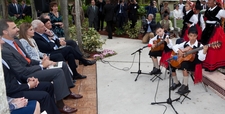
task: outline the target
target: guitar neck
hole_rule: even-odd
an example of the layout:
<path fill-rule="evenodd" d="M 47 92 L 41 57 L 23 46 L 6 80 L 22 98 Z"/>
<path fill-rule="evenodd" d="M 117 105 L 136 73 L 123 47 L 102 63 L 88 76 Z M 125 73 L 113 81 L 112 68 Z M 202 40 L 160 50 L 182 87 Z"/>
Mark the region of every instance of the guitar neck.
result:
<path fill-rule="evenodd" d="M 187 55 L 191 54 L 203 49 L 203 47 L 198 47 L 200 48 L 196 48 L 192 50 L 185 53 Z"/>

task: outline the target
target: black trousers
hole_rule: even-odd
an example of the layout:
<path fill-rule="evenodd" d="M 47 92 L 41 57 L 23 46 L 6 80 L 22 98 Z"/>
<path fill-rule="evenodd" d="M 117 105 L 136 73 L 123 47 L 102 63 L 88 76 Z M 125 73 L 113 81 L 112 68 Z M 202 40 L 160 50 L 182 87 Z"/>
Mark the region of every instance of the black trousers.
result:
<path fill-rule="evenodd" d="M 99 12 L 98 17 L 99 18 L 98 21 L 98 27 L 97 31 L 102 30 L 103 30 L 104 22 L 104 14 L 101 12 Z"/>
<path fill-rule="evenodd" d="M 162 56 L 163 51 L 149 51 L 149 56 L 152 57 L 157 58 L 158 56 Z"/>
<path fill-rule="evenodd" d="M 112 37 L 112 25 L 113 21 L 107 21 L 107 26 L 108 38 L 111 39 Z"/>
<path fill-rule="evenodd" d="M 49 114 L 60 114 L 60 113 L 56 105 L 54 98 L 54 90 L 53 85 L 49 82 L 40 82 L 38 86 L 35 88 L 29 90 L 17 92 L 17 93 L 10 95 L 7 96 L 14 98 L 24 97 L 30 100 L 36 100 L 40 103 L 41 111 L 45 111 L 44 110 Z"/>
<path fill-rule="evenodd" d="M 75 41 L 73 40 L 66 40 L 66 45 L 68 45 L 72 47 L 77 55 L 78 56 L 82 57 L 83 56 L 82 52 L 81 52 L 79 47 Z"/>
<path fill-rule="evenodd" d="M 77 66 L 75 62 L 75 58 L 76 59 L 83 61 L 85 60 L 80 56 L 81 55 L 75 52 L 77 51 L 73 51 L 75 50 L 70 46 L 67 46 L 62 48 L 52 51 L 54 52 L 51 52 L 50 57 L 51 60 L 55 61 L 60 60 L 61 62 L 60 58 L 61 58 L 61 60 L 63 55 L 63 59 L 67 61 L 69 66 L 70 67 L 72 71 L 74 76 L 78 75 L 77 69 L 76 71 Z M 55 54 L 59 55 L 60 52 L 61 56 L 58 57 L 54 56 Z M 51 57 L 52 54 L 54 58 Z"/>

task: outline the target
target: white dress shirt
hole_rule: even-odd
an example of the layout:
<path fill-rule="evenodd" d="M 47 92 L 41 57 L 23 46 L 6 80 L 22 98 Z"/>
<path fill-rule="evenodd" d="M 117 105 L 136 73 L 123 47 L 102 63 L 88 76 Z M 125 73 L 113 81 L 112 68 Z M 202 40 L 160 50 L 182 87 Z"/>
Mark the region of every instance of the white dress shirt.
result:
<path fill-rule="evenodd" d="M 172 48 L 175 53 L 178 53 L 178 50 L 182 49 L 180 50 L 184 49 L 184 46 L 186 42 L 182 42 L 184 43 L 174 45 Z M 199 50 L 198 54 L 198 58 L 200 61 L 204 61 L 206 57 L 206 54 L 203 54 L 203 49 L 201 50 Z M 189 40 L 187 43 L 187 45 L 189 45 L 192 49 L 195 45 L 195 47 L 198 47 L 198 41 L 196 40 L 194 44 L 191 45 Z M 204 46 L 202 44 L 201 43 L 200 47 Z"/>

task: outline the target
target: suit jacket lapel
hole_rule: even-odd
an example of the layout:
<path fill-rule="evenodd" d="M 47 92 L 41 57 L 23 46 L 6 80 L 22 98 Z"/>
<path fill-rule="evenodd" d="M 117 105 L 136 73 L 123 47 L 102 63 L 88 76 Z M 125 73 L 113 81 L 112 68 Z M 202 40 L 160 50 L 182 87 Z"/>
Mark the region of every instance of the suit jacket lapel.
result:
<path fill-rule="evenodd" d="M 14 41 L 15 41 L 23 52 L 26 56 L 27 58 L 31 59 L 29 55 L 30 54 L 27 54 L 26 50 L 25 50 L 19 40 L 15 39 Z"/>
<path fill-rule="evenodd" d="M 12 50 L 12 52 L 15 56 L 17 58 L 24 61 L 24 62 L 28 63 L 25 58 L 21 55 L 19 53 L 17 50 L 7 43 L 4 43 L 3 46 L 3 48 L 6 48 L 10 50 L 11 52 Z"/>

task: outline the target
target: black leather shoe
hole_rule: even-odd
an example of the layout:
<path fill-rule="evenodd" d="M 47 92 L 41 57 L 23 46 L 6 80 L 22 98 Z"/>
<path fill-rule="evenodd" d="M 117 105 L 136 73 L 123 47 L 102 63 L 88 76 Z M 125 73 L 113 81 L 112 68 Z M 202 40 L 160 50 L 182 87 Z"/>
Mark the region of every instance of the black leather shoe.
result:
<path fill-rule="evenodd" d="M 181 86 L 181 83 L 179 81 L 178 84 L 175 83 L 174 82 L 170 88 L 170 90 L 174 90 L 180 86 Z"/>
<path fill-rule="evenodd" d="M 176 93 L 181 94 L 179 95 L 183 95 L 190 92 L 189 87 L 182 84 L 181 86 Z"/>
<path fill-rule="evenodd" d="M 79 74 L 73 77 L 75 78 L 73 79 L 77 80 L 78 79 L 82 79 L 87 78 L 87 76 Z"/>
<path fill-rule="evenodd" d="M 86 60 L 87 61 L 83 62 L 83 65 L 86 66 L 95 64 L 97 62 L 94 60 Z"/>
<path fill-rule="evenodd" d="M 161 70 L 157 68 L 154 67 L 152 71 L 151 70 L 150 75 L 156 74 L 160 74 L 161 72 Z"/>

